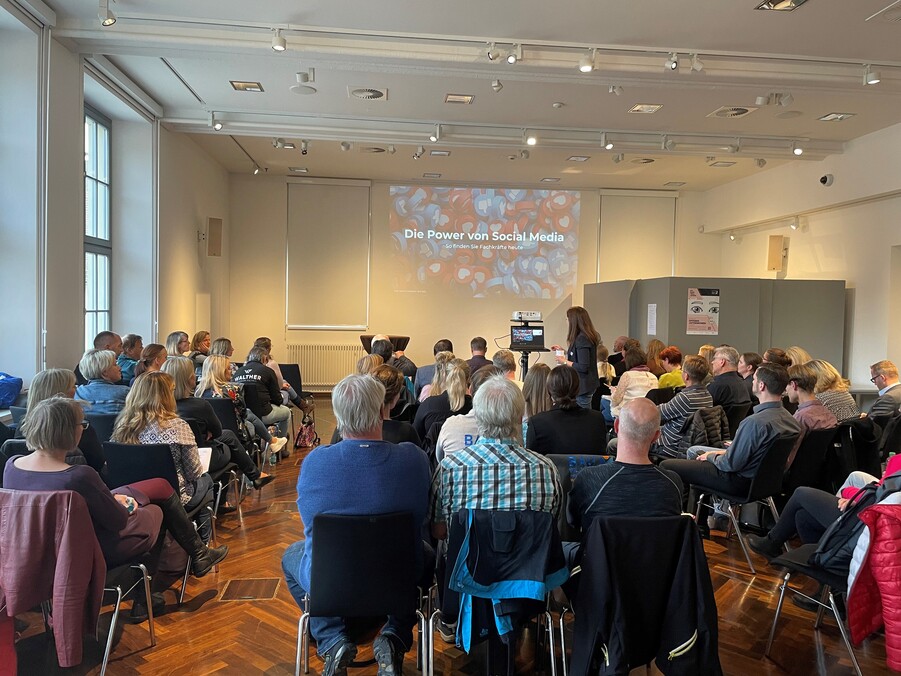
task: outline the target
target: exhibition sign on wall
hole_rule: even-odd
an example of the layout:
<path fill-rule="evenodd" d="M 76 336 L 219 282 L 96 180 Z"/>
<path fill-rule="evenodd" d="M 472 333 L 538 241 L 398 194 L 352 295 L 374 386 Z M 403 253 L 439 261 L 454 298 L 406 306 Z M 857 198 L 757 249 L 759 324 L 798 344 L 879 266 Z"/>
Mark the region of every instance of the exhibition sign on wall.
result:
<path fill-rule="evenodd" d="M 686 334 L 691 335 L 719 335 L 720 290 L 713 288 L 688 288 L 687 321 Z"/>

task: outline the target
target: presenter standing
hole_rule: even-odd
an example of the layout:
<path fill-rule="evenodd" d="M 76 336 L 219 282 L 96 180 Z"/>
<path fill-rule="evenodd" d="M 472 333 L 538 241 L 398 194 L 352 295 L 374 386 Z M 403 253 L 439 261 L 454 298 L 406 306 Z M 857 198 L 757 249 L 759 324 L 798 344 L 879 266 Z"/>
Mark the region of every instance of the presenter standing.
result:
<path fill-rule="evenodd" d="M 579 375 L 580 387 L 576 400 L 580 407 L 589 409 L 592 396 L 599 385 L 599 380 L 597 370 L 597 346 L 602 339 L 594 327 L 588 312 L 582 307 L 574 306 L 567 310 L 566 314 L 568 327 L 567 340 L 568 347 L 565 351 L 558 345 L 551 346 L 555 351 L 557 364 L 566 364 L 573 367 Z"/>

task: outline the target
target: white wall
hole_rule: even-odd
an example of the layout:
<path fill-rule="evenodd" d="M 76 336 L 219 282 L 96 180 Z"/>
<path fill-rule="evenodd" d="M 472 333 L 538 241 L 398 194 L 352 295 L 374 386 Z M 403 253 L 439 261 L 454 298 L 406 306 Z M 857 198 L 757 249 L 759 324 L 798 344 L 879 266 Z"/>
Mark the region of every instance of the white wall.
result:
<path fill-rule="evenodd" d="M 208 330 L 215 337 L 229 334 L 230 323 L 230 284 L 235 275 L 229 264 L 231 247 L 227 233 L 229 221 L 229 179 L 224 169 L 185 135 L 171 133 L 163 129 L 160 133 L 159 258 L 159 337 L 162 342 L 171 331 L 182 330 L 190 334 L 200 330 Z M 206 220 L 209 216 L 224 220 L 223 257 L 207 257 L 205 242 L 198 242 L 197 231 L 206 232 Z M 261 316 L 252 305 L 244 305 L 246 322 L 255 325 Z M 268 292 L 252 277 L 241 280 L 256 295 Z M 278 249 L 272 255 L 283 255 Z"/>

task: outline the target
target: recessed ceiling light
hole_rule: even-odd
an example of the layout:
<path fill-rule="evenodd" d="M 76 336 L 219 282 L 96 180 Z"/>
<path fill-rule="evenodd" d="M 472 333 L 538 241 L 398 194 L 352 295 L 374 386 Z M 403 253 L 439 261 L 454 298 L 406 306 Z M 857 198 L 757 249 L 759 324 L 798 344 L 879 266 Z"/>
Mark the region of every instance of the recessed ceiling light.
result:
<path fill-rule="evenodd" d="M 715 161 L 709 163 L 708 166 L 718 168 L 722 168 L 731 167 L 737 163 L 733 161 Z"/>
<path fill-rule="evenodd" d="M 429 155 L 435 157 L 446 157 L 451 155 L 451 151 L 447 150 L 430 150 Z"/>
<path fill-rule="evenodd" d="M 687 182 L 673 181 L 672 182 L 668 182 L 664 184 L 664 187 L 679 187 L 684 186 Z"/>
<path fill-rule="evenodd" d="M 422 177 L 425 178 L 432 179 L 436 179 L 441 178 L 442 174 L 440 173 L 431 172 L 427 172 L 422 174 Z"/>
<path fill-rule="evenodd" d="M 791 11 L 795 10 L 806 2 L 806 0 L 767 0 L 755 8 L 758 10 Z"/>
<path fill-rule="evenodd" d="M 846 113 L 832 112 L 817 119 L 820 121 L 842 121 L 849 118 L 854 116 L 854 113 Z"/>
<path fill-rule="evenodd" d="M 295 144 L 282 138 L 275 138 L 272 143 L 273 147 L 279 149 L 283 149 L 292 150 L 296 148 Z"/>
<path fill-rule="evenodd" d="M 300 173 L 304 174 L 308 173 L 308 169 L 303 167 L 289 167 L 289 171 L 295 173 Z"/>
<path fill-rule="evenodd" d="M 636 104 L 628 111 L 631 113 L 654 113 L 661 109 L 664 106 L 661 104 Z"/>
<path fill-rule="evenodd" d="M 264 91 L 261 83 L 248 81 L 230 81 L 229 81 L 234 90 L 244 92 L 249 92 L 260 93 Z"/>
<path fill-rule="evenodd" d="M 803 154 L 804 150 L 797 142 L 793 142 L 791 148 L 792 152 L 795 156 L 799 156 Z"/>
<path fill-rule="evenodd" d="M 568 158 L 567 157 L 567 161 L 576 162 L 585 162 L 589 160 L 591 156 L 581 156 L 575 155 Z"/>
<path fill-rule="evenodd" d="M 637 164 L 649 164 L 654 162 L 655 160 L 652 158 L 635 158 L 630 162 Z"/>
<path fill-rule="evenodd" d="M 461 94 L 447 93 L 445 99 L 445 103 L 462 104 L 471 104 L 474 99 L 474 95 Z"/>
<path fill-rule="evenodd" d="M 541 179 L 541 182 L 550 183 L 555 183 L 560 181 L 561 180 L 557 177 L 546 177 Z"/>

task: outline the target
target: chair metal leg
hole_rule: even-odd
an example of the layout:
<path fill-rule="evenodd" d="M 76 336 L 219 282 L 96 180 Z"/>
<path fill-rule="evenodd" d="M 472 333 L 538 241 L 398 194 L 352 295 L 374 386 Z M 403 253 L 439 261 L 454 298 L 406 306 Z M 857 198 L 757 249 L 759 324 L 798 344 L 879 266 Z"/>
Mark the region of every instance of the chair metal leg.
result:
<path fill-rule="evenodd" d="M 773 622 L 768 639 L 765 651 L 764 656 L 769 657 L 776 630 L 776 628 L 784 601 L 785 594 L 791 574 L 790 572 L 787 572 L 783 578 L 780 588 L 780 593 Z"/>
<path fill-rule="evenodd" d="M 230 473 L 231 477 L 230 481 L 235 498 L 236 504 L 236 509 L 240 525 L 242 528 L 244 524 L 243 519 L 243 513 L 241 501 L 242 501 L 242 491 L 241 486 L 243 485 L 239 481 L 237 473 L 233 470 Z"/>
<path fill-rule="evenodd" d="M 728 510 L 731 520 L 731 522 L 747 561 L 752 574 L 756 576 L 756 570 L 752 562 L 749 551 L 739 525 L 738 519 L 735 514 L 736 509 L 740 509 L 742 505 L 730 505 L 730 509 Z"/>
<path fill-rule="evenodd" d="M 421 610 L 417 610 L 417 624 L 419 632 L 419 639 L 417 643 L 417 660 L 416 665 L 418 670 L 424 675 L 427 671 L 427 666 L 425 662 L 427 658 L 427 652 L 424 648 L 424 644 L 427 640 L 426 636 L 427 616 Z"/>
<path fill-rule="evenodd" d="M 189 555 L 187 562 L 185 572 L 182 581 L 181 590 L 180 588 L 178 599 L 178 604 L 182 605 L 186 589 L 187 582 L 189 577 L 192 565 L 192 559 Z"/>
<path fill-rule="evenodd" d="M 697 497 L 697 501 L 695 515 L 695 522 L 699 523 L 701 508 L 702 508 L 704 499 L 707 496 L 701 492 Z"/>
<path fill-rule="evenodd" d="M 307 614 L 302 614 L 298 622 L 298 631 L 296 651 L 295 676 L 300 676 L 301 669 L 302 655 L 304 647 L 305 618 Z"/>
<path fill-rule="evenodd" d="M 148 614 L 148 619 L 151 647 L 156 646 L 154 615 L 150 584 L 151 578 L 144 563 L 139 563 L 136 567 L 141 571 Z"/>
<path fill-rule="evenodd" d="M 441 611 L 437 609 L 431 613 L 428 622 L 427 637 L 428 647 L 428 653 L 426 657 L 428 672 L 426 676 L 434 676 L 434 641 L 435 623 Z"/>
<path fill-rule="evenodd" d="M 561 656 L 563 676 L 568 676 L 567 658 L 565 644 L 565 615 L 571 610 L 565 606 L 560 614 L 559 623 L 560 634 Z"/>
<path fill-rule="evenodd" d="M 834 596 L 830 590 L 828 597 L 829 603 L 833 612 L 843 640 L 852 662 L 854 670 L 857 676 L 863 676 L 855 654 L 852 647 L 845 624 L 840 615 L 836 604 Z"/>
<path fill-rule="evenodd" d="M 830 586 L 824 585 L 819 599 L 820 605 L 818 608 L 814 625 L 814 629 L 819 629 L 826 609 L 826 605 L 830 591 Z"/>
<path fill-rule="evenodd" d="M 554 630 L 554 623 L 550 611 L 545 611 L 546 629 L 548 635 L 551 676 L 556 676 L 557 672 L 556 667 L 556 656 Z"/>
<path fill-rule="evenodd" d="M 104 676 L 105 674 L 111 651 L 113 639 L 123 597 L 121 587 L 117 586 L 114 591 L 117 593 L 117 599 L 109 627 L 107 641 L 100 672 L 100 676 Z M 152 605 L 148 594 L 148 606 Z"/>

